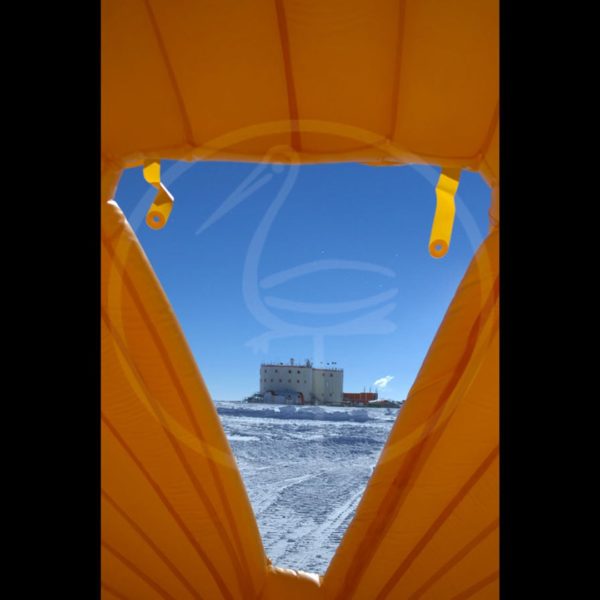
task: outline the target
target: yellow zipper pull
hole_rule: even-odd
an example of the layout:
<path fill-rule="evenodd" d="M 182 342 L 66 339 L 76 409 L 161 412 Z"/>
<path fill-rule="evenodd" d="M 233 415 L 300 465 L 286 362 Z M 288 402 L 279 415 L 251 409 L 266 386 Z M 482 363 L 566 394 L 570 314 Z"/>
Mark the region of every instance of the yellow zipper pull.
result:
<path fill-rule="evenodd" d="M 448 251 L 452 232 L 455 214 L 455 195 L 459 184 L 460 172 L 460 168 L 443 168 L 436 187 L 436 207 L 429 244 L 429 250 L 432 257 L 439 258 L 443 257 Z"/>
<path fill-rule="evenodd" d="M 146 224 L 153 229 L 160 229 L 164 227 L 171 213 L 174 201 L 174 197 L 160 180 L 160 161 L 149 161 L 144 164 L 143 173 L 145 180 L 154 186 L 158 191 L 146 216 Z"/>

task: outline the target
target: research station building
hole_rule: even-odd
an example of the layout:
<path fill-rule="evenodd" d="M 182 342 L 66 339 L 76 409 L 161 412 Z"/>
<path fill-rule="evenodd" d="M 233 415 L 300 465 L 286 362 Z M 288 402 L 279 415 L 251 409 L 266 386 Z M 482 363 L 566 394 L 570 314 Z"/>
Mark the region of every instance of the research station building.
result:
<path fill-rule="evenodd" d="M 270 393 L 277 396 L 291 394 L 297 394 L 300 399 L 299 404 L 326 404 L 341 405 L 343 400 L 343 370 L 334 367 L 322 368 L 314 368 L 312 364 L 308 359 L 304 364 L 296 364 L 291 358 L 289 364 L 278 363 L 280 364 L 264 363 L 260 365 L 260 395 Z"/>

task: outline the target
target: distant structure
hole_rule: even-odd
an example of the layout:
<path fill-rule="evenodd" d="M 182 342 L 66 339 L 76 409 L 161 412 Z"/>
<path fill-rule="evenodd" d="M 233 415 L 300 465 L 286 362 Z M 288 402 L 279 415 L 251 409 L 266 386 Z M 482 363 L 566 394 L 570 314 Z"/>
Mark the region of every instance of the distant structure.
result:
<path fill-rule="evenodd" d="M 387 400 L 378 400 L 378 392 L 366 391 L 355 393 L 343 393 L 343 369 L 337 367 L 335 362 L 327 363 L 326 367 L 315 368 L 308 358 L 303 364 L 296 364 L 293 358 L 288 363 L 264 363 L 260 365 L 259 379 L 260 383 L 260 392 L 246 399 L 246 401 L 256 403 L 303 405 L 359 406 L 372 407 L 398 407 L 400 403 Z"/>
<path fill-rule="evenodd" d="M 362 392 L 360 393 L 343 393 L 343 400 L 350 404 L 355 404 L 366 405 L 371 402 L 378 400 L 378 392 Z"/>
<path fill-rule="evenodd" d="M 336 367 L 315 368 L 310 360 L 306 360 L 304 364 L 295 364 L 294 359 L 290 359 L 288 364 L 263 363 L 260 367 L 260 393 L 254 401 L 259 401 L 274 402 L 280 402 L 288 404 L 306 404 L 343 405 L 343 370 Z"/>

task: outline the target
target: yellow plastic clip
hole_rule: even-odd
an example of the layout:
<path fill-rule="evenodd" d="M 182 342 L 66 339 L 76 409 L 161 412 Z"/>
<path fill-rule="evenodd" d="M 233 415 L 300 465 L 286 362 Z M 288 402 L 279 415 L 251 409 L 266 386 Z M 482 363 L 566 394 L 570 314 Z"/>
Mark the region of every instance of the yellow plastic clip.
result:
<path fill-rule="evenodd" d="M 455 195 L 458 188 L 460 176 L 460 169 L 448 168 L 443 168 L 436 187 L 436 209 L 433 222 L 429 244 L 429 250 L 432 257 L 437 258 L 443 257 L 448 252 L 452 232 L 455 214 Z"/>
<path fill-rule="evenodd" d="M 164 227 L 171 213 L 174 201 L 174 197 L 160 180 L 160 161 L 150 161 L 144 164 L 143 174 L 146 181 L 154 186 L 158 191 L 146 216 L 146 224 L 151 228 L 156 230 Z"/>

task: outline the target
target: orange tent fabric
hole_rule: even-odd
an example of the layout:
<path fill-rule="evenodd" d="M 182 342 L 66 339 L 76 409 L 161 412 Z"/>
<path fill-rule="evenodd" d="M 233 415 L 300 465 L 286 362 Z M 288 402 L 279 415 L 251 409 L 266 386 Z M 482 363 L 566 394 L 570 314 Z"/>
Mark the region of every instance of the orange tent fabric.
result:
<path fill-rule="evenodd" d="M 498 598 L 498 304 L 499 298 L 498 5 L 492 0 L 268 1 L 207 2 L 194 0 L 103 0 L 102 5 L 102 589 L 103 598 L 325 598 L 329 599 Z M 295 162 L 355 161 L 381 165 L 421 163 L 480 171 L 492 188 L 490 232 L 464 276 L 393 429 L 354 518 L 325 574 L 313 575 L 272 566 L 266 556 L 244 486 L 208 392 L 167 299 L 129 224 L 112 198 L 122 169 L 159 159 Z"/>

